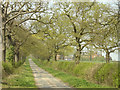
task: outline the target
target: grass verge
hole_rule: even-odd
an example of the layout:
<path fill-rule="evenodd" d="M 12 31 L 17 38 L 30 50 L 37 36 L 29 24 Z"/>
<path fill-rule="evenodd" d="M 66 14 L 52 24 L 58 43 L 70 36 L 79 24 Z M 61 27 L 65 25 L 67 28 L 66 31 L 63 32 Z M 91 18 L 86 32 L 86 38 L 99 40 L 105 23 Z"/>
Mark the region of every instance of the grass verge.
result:
<path fill-rule="evenodd" d="M 34 79 L 31 68 L 30 67 L 29 62 L 27 59 L 24 64 L 17 69 L 15 69 L 14 73 L 3 79 L 2 89 L 3 88 L 36 88 L 35 82 Z"/>
<path fill-rule="evenodd" d="M 70 86 L 76 88 L 111 88 L 108 86 L 104 86 L 92 83 L 85 80 L 86 79 L 79 78 L 70 74 L 57 70 L 54 69 L 50 67 L 43 65 L 37 60 L 34 59 L 33 61 L 40 67 L 52 74 L 54 76 L 60 79 L 64 82 L 68 84 Z"/>

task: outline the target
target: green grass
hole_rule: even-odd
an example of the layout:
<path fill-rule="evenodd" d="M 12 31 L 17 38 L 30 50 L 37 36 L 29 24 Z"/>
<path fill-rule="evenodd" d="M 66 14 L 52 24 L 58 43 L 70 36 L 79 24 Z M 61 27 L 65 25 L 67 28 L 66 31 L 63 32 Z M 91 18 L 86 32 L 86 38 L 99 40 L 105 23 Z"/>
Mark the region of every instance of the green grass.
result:
<path fill-rule="evenodd" d="M 3 81 L 5 84 L 2 85 L 3 88 L 36 88 L 34 79 L 31 68 L 30 68 L 28 60 L 26 60 L 24 64 L 17 69 L 15 69 L 14 73 L 10 75 L 9 76 L 9 77 L 4 78 Z"/>
<path fill-rule="evenodd" d="M 54 69 L 50 67 L 44 65 L 40 63 L 41 62 L 37 60 L 33 60 L 37 65 L 50 73 L 54 76 L 60 79 L 64 82 L 68 84 L 70 86 L 76 88 L 111 88 L 108 86 L 104 86 L 92 83 L 85 80 L 86 79 L 79 78 L 70 74 L 57 70 Z"/>
<path fill-rule="evenodd" d="M 118 80 L 119 82 L 118 77 L 119 79 L 118 73 L 120 76 L 120 72 L 118 70 L 118 62 L 113 62 L 106 64 L 107 63 L 93 62 L 80 62 L 80 63 L 76 65 L 75 62 L 71 61 L 57 61 L 57 62 L 52 60 L 49 62 L 46 60 L 38 60 L 37 58 L 37 61 L 39 61 L 41 65 L 42 64 L 44 66 L 46 66 L 54 69 L 57 70 L 64 72 L 65 72 L 72 75 L 76 77 L 83 78 L 88 81 L 91 82 L 98 84 L 103 85 L 114 87 L 116 87 L 116 89 L 119 85 Z"/>

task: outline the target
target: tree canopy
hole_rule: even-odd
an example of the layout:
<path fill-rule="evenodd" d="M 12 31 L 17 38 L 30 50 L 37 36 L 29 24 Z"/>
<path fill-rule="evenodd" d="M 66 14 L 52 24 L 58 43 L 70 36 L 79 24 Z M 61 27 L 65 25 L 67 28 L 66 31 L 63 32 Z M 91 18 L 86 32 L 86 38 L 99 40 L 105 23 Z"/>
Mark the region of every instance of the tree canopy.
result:
<path fill-rule="evenodd" d="M 76 63 L 79 63 L 81 59 L 81 55 L 82 51 L 86 48 L 90 48 L 91 45 L 91 51 L 93 47 L 100 50 L 104 50 L 106 53 L 106 62 L 109 62 L 110 54 L 110 53 L 116 51 L 114 50 L 118 50 L 118 43 L 119 39 L 118 35 L 119 23 L 119 9 L 110 7 L 110 5 L 97 2 L 58 2 L 52 3 L 53 7 L 52 5 L 51 7 L 49 2 L 42 2 L 42 1 L 38 3 L 32 2 L 33 3 L 27 2 L 14 2 L 16 3 L 8 2 L 2 2 L 2 37 L 3 43 L 2 41 L 3 51 L 3 61 L 6 61 L 6 50 L 11 46 L 13 46 L 14 56 L 15 60 L 13 61 L 19 61 L 20 58 L 25 57 L 29 55 L 33 55 L 34 57 L 50 61 L 50 59 L 54 59 L 56 62 L 57 58 L 57 55 L 60 54 L 64 56 L 69 55 L 74 52 L 75 54 L 76 59 Z M 119 4 L 118 3 L 118 8 L 119 8 Z"/>

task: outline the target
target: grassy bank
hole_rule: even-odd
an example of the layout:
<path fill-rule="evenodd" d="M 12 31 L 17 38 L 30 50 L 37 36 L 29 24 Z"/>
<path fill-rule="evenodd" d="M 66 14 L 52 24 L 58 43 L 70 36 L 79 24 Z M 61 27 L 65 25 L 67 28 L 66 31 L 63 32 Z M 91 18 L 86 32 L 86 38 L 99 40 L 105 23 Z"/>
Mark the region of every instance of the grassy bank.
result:
<path fill-rule="evenodd" d="M 19 61 L 14 63 L 13 65 L 13 63 L 8 61 L 4 62 L 2 62 L 2 79 L 6 78 L 7 77 L 11 74 L 14 73 L 15 69 L 16 69 L 22 65 L 24 65 L 22 64 L 26 61 L 24 60 L 19 60 Z"/>
<path fill-rule="evenodd" d="M 10 75 L 7 77 L 3 79 L 3 82 L 2 87 L 5 88 L 35 88 L 36 87 L 35 84 L 34 79 L 31 68 L 30 68 L 28 60 L 26 60 L 24 64 L 18 68 L 14 70 L 14 72 Z"/>
<path fill-rule="evenodd" d="M 66 68 L 67 68 L 67 65 L 61 65 L 63 66 L 57 64 L 62 63 L 60 62 L 48 62 L 46 61 L 42 62 L 39 60 L 34 60 L 36 59 L 32 60 L 40 67 L 52 74 L 54 76 L 60 79 L 64 82 L 68 84 L 69 86 L 77 88 L 109 88 L 112 86 L 101 85 L 97 85 L 99 84 L 92 83 L 80 77 L 78 77 L 72 74 L 68 73 L 67 74 L 64 70 L 64 72 L 59 70 L 61 66 L 61 68 Z M 69 69 L 72 69 L 70 67 L 73 67 L 71 66 L 74 64 L 70 64 L 72 65 L 70 66 Z M 59 69 L 57 69 L 57 66 L 59 66 Z M 89 67 L 88 65 L 87 68 Z M 62 70 L 64 69 L 60 69 Z M 71 72 L 73 72 L 72 70 Z M 53 64 L 55 65 L 52 65 Z M 55 67 L 52 67 L 53 66 Z"/>

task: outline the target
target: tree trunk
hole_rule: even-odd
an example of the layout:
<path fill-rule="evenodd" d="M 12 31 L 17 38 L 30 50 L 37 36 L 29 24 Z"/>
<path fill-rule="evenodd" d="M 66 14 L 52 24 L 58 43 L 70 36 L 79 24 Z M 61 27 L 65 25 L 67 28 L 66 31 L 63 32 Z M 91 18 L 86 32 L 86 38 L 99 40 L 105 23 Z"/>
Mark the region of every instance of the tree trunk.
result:
<path fill-rule="evenodd" d="M 2 39 L 2 30 L 0 30 L 0 82 L 2 82 L 2 42 L 3 44 Z M 2 27 L 1 23 L 2 25 L 2 20 L 1 16 L 0 17 L 0 21 L 1 25 L 0 23 L 0 29 Z M 0 84 L 0 89 L 2 89 L 2 86 Z M 0 15 L 1 15 L 2 15 L 1 11 L 0 10 Z"/>
<path fill-rule="evenodd" d="M 79 43 L 79 46 L 77 50 L 76 63 L 76 64 L 80 64 L 79 63 L 81 59 L 81 45 Z"/>
<path fill-rule="evenodd" d="M 6 39 L 5 35 L 6 29 L 4 29 L 6 28 L 2 29 L 2 37 L 3 35 L 2 40 L 3 40 L 2 47 L 2 59 L 5 63 L 6 61 Z"/>
<path fill-rule="evenodd" d="M 81 59 L 81 51 L 79 51 L 79 53 L 76 64 L 80 64 L 79 63 Z"/>
<path fill-rule="evenodd" d="M 14 44 L 12 40 L 12 37 L 9 35 L 7 35 L 8 41 L 8 47 L 11 45 L 15 46 L 14 45 Z M 10 34 L 10 33 L 9 32 L 9 34 Z"/>
<path fill-rule="evenodd" d="M 109 63 L 110 59 L 109 61 L 110 57 L 110 54 L 107 50 L 106 52 L 106 63 Z"/>
<path fill-rule="evenodd" d="M 19 52 L 18 50 L 15 54 L 15 61 L 18 62 L 19 60 Z"/>
<path fill-rule="evenodd" d="M 6 14 L 5 10 L 3 10 L 1 16 L 3 13 L 2 19 L 1 17 L 2 21 L 2 28 L 1 26 L 2 30 L 2 59 L 5 63 L 6 61 L 6 36 L 5 38 L 6 32 L 6 27 L 5 22 L 7 18 L 6 19 L 7 13 Z"/>
<path fill-rule="evenodd" d="M 2 30 L 0 30 L 0 82 L 2 82 L 2 42 L 3 44 L 2 39 Z M 0 16 L 0 22 L 1 24 L 2 22 L 2 18 Z M 0 24 L 0 28 L 3 26 Z M 1 86 L 0 84 L 0 89 L 2 89 Z M 1 12 L 0 10 L 0 14 L 1 16 Z"/>
<path fill-rule="evenodd" d="M 51 57 L 49 56 L 47 60 L 48 60 L 49 63 Z"/>
<path fill-rule="evenodd" d="M 50 58 L 48 58 L 48 63 L 50 60 Z"/>
<path fill-rule="evenodd" d="M 55 53 L 55 61 L 57 61 L 57 53 Z"/>
<path fill-rule="evenodd" d="M 18 50 L 17 57 L 17 63 L 19 60 L 19 52 Z"/>

